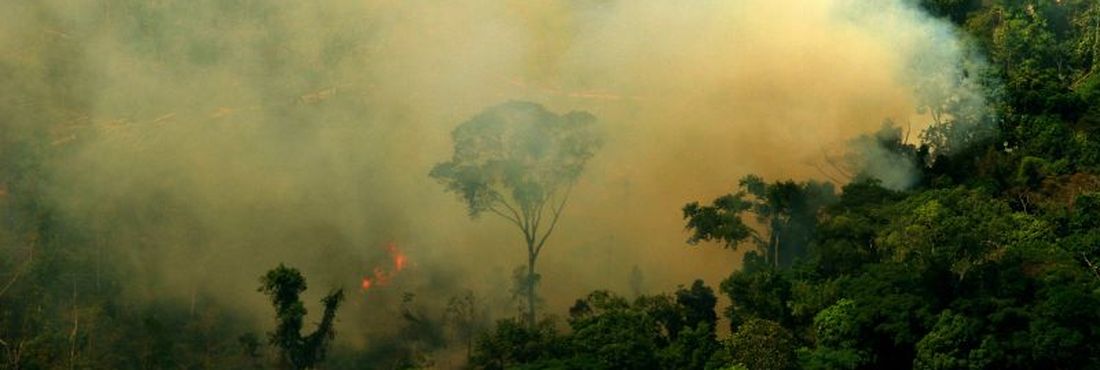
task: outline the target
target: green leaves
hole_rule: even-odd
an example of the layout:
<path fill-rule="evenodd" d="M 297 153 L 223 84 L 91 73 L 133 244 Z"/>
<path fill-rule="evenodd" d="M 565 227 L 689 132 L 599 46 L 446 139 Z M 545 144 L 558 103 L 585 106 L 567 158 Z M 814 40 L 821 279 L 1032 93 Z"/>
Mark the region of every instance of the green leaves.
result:
<path fill-rule="evenodd" d="M 947 268 L 961 280 L 971 271 L 996 261 L 1013 245 L 1043 237 L 1045 233 L 1033 231 L 1044 228 L 1041 223 L 1027 215 L 1013 213 L 1005 202 L 993 199 L 981 192 L 958 188 L 951 190 L 940 190 L 923 193 L 897 205 L 897 209 L 904 210 L 879 235 L 878 242 L 895 261 L 910 264 L 920 270 Z"/>
<path fill-rule="evenodd" d="M 692 232 L 688 240 L 689 244 L 697 244 L 701 241 L 719 241 L 725 248 L 734 249 L 750 237 L 756 235 L 755 231 L 743 222 L 741 218 L 741 213 L 752 208 L 753 204 L 744 199 L 745 193 L 741 192 L 734 194 L 728 194 L 715 199 L 710 206 L 702 206 L 697 202 L 691 202 L 682 208 L 683 218 L 687 220 L 686 228 Z"/>
<path fill-rule="evenodd" d="M 796 342 L 789 331 L 777 323 L 766 320 L 753 319 L 742 324 L 725 343 L 725 348 L 735 364 L 742 364 L 749 369 L 773 369 L 777 370 L 796 369 L 798 364 L 795 352 Z"/>
<path fill-rule="evenodd" d="M 276 330 L 269 334 L 269 343 L 278 349 L 282 361 L 296 369 L 307 369 L 313 367 L 325 358 L 328 344 L 334 339 L 335 334 L 333 328 L 335 313 L 344 298 L 343 289 L 335 290 L 322 299 L 324 314 L 316 330 L 311 334 L 303 337 L 300 332 L 307 312 L 299 296 L 306 288 L 306 282 L 297 269 L 280 265 L 261 276 L 261 287 L 257 290 L 269 296 L 275 308 L 277 325 Z"/>
<path fill-rule="evenodd" d="M 681 211 L 686 222 L 686 228 L 692 233 L 687 242 L 694 244 L 704 241 L 718 241 L 726 248 L 733 249 L 751 237 L 757 243 L 758 251 L 763 253 L 769 265 L 777 268 L 789 266 L 797 259 L 804 256 L 816 226 L 818 211 L 836 200 L 832 184 L 812 181 L 798 183 L 791 181 L 780 181 L 769 184 L 756 175 L 747 175 L 739 181 L 739 191 L 721 196 L 713 201 L 710 206 L 703 206 L 696 202 L 686 204 Z M 741 217 L 744 211 L 754 213 L 757 221 L 767 228 L 766 239 L 746 224 Z"/>
<path fill-rule="evenodd" d="M 790 281 L 778 271 L 771 269 L 764 269 L 756 271 L 738 271 L 722 282 L 720 288 L 729 298 L 731 302 L 726 311 L 726 316 L 730 320 L 731 330 L 743 323 L 755 319 L 764 319 L 786 324 L 792 322 L 791 311 L 789 304 L 792 294 Z"/>
<path fill-rule="evenodd" d="M 540 321 L 533 326 L 516 319 L 498 320 L 493 330 L 484 334 L 477 339 L 476 346 L 471 363 L 479 368 L 492 369 L 512 368 L 517 365 L 531 363 L 542 360 L 547 360 L 560 356 L 566 352 L 564 343 L 554 327 L 554 322 L 549 320 Z"/>

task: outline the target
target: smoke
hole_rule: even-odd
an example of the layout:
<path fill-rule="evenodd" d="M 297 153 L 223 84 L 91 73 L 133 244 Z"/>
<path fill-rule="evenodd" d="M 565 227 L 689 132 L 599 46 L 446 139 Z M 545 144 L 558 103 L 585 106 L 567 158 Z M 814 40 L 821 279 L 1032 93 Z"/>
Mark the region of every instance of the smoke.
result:
<path fill-rule="evenodd" d="M 433 165 L 450 157 L 450 130 L 486 107 L 511 99 L 535 101 L 559 113 L 582 109 L 597 116 L 609 142 L 590 163 L 540 261 L 546 309 L 556 313 L 592 289 L 666 291 L 699 277 L 714 285 L 737 265 L 740 257 L 721 248 L 688 248 L 678 210 L 684 203 L 731 191 L 741 176 L 752 172 L 769 179 L 826 177 L 820 158 L 858 136 L 875 131 L 884 118 L 909 123 L 918 131 L 933 122 L 928 111 L 947 104 L 985 105 L 967 69 L 979 65 L 948 24 L 925 15 L 904 1 L 699 1 L 688 3 L 649 1 L 430 1 L 336 0 L 296 2 L 188 0 L 170 1 L 45 1 L 0 3 L 9 21 L 0 25 L 0 74 L 9 88 L 1 94 L 4 135 L 43 138 L 46 199 L 64 222 L 88 236 L 90 245 L 121 281 L 126 298 L 221 306 L 254 316 L 256 328 L 269 326 L 270 309 L 256 290 L 258 276 L 281 261 L 301 269 L 309 281 L 308 302 L 314 302 L 330 287 L 358 288 L 362 278 L 389 259 L 386 247 L 392 241 L 408 256 L 408 268 L 386 286 L 350 295 L 341 315 L 340 341 L 361 347 L 397 331 L 391 323 L 404 291 L 416 293 L 418 302 L 439 307 L 464 289 L 474 289 L 497 315 L 510 314 L 510 271 L 524 261 L 521 237 L 506 222 L 487 217 L 471 221 L 460 202 L 426 176 Z M 900 165 L 886 164 L 871 172 L 896 173 Z M 872 147 L 864 155 L 881 157 Z"/>
<path fill-rule="evenodd" d="M 848 145 L 851 150 L 845 157 L 847 166 L 837 168 L 850 168 L 854 177 L 870 177 L 879 181 L 879 185 L 892 190 L 905 190 L 914 185 L 919 179 L 918 159 L 915 147 L 907 145 L 902 129 L 890 121 L 886 121 L 878 131 L 872 134 L 865 134 L 851 140 Z"/>

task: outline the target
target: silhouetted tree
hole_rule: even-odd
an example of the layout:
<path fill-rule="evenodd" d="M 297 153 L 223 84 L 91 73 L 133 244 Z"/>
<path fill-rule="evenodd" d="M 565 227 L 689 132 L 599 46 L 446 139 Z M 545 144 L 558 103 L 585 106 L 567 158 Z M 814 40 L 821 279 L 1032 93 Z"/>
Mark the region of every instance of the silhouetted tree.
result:
<path fill-rule="evenodd" d="M 748 175 L 740 180 L 738 192 L 724 195 L 716 199 L 707 207 L 693 201 L 683 207 L 683 218 L 688 221 L 686 226 L 692 233 L 687 242 L 695 244 L 701 241 L 718 241 L 728 248 L 734 249 L 739 244 L 751 238 L 756 242 L 759 252 L 763 252 L 768 264 L 775 268 L 790 266 L 796 259 L 806 254 L 806 250 L 815 230 L 817 212 L 836 198 L 831 184 L 813 181 L 798 183 L 791 181 L 777 182 L 769 184 L 756 175 Z M 763 236 L 744 223 L 741 216 L 746 210 L 755 214 L 757 221 L 766 226 L 767 234 Z"/>
<path fill-rule="evenodd" d="M 708 327 L 713 333 L 717 320 L 717 315 L 715 311 L 715 307 L 717 300 L 713 290 L 702 281 L 703 280 L 695 280 L 690 288 L 679 288 L 675 294 L 677 303 L 685 308 L 684 313 L 686 323 L 688 327 L 695 327 L 702 324 Z"/>
<path fill-rule="evenodd" d="M 521 280 L 519 292 L 527 298 L 526 320 L 529 325 L 535 322 L 536 287 L 539 277 L 536 273 L 536 262 L 547 240 L 554 230 L 568 199 L 571 190 L 586 164 L 603 142 L 594 129 L 596 118 L 587 112 L 572 112 L 559 116 L 535 103 L 512 101 L 488 109 L 460 125 L 453 131 L 454 153 L 450 161 L 437 164 L 429 175 L 438 180 L 450 191 L 458 194 L 466 204 L 472 218 L 486 211 L 508 220 L 522 232 L 527 252 L 526 274 Z"/>
<path fill-rule="evenodd" d="M 306 282 L 298 270 L 282 264 L 262 276 L 259 291 L 269 296 L 275 308 L 277 324 L 275 332 L 269 333 L 269 343 L 277 348 L 280 354 L 280 362 L 285 366 L 295 369 L 310 369 L 323 360 L 326 354 L 328 344 L 335 336 L 333 325 L 336 311 L 344 297 L 342 289 L 335 290 L 322 299 L 324 313 L 321 322 L 312 334 L 303 337 L 300 333 L 307 310 L 298 296 L 307 289 Z"/>

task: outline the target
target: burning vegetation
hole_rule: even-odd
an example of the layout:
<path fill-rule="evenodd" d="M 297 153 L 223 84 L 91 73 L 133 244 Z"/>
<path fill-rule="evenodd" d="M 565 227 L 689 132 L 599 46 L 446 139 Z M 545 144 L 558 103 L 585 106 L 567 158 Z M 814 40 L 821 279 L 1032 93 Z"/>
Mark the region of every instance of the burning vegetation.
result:
<path fill-rule="evenodd" d="M 401 272 L 405 269 L 408 261 L 406 255 L 398 248 L 396 243 L 391 242 L 385 247 L 392 263 L 390 266 L 382 266 L 374 267 L 370 275 L 363 277 L 360 286 L 364 292 L 372 288 L 386 285 Z"/>
<path fill-rule="evenodd" d="M 0 288 L 0 369 L 769 369 L 1100 369 L 1100 93 L 1100 0 L 1079 0 L 505 1 L 0 0 Z"/>

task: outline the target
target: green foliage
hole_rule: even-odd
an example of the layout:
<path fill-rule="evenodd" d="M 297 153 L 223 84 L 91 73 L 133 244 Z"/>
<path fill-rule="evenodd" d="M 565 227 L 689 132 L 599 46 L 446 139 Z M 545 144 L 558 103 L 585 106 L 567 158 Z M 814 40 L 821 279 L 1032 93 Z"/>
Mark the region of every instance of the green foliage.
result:
<path fill-rule="evenodd" d="M 713 309 L 717 300 L 712 289 L 698 280 L 689 288 L 682 287 L 673 295 L 641 296 L 632 301 L 605 290 L 594 291 L 576 302 L 570 309 L 568 321 L 570 332 L 565 335 L 558 334 L 551 319 L 542 320 L 536 328 L 525 327 L 519 320 L 499 320 L 494 329 L 479 338 L 471 364 L 479 368 L 506 368 L 545 369 L 551 368 L 582 369 L 654 368 L 669 369 L 700 369 L 712 362 L 713 354 L 720 348 L 715 333 L 716 315 Z"/>
<path fill-rule="evenodd" d="M 529 325 L 519 320 L 510 319 L 498 320 L 492 330 L 483 334 L 476 340 L 474 352 L 470 363 L 478 368 L 489 369 L 498 369 L 511 368 L 521 364 L 528 364 L 560 357 L 567 352 L 566 342 L 561 338 L 554 327 L 554 322 L 550 319 L 538 321 L 535 326 Z"/>
<path fill-rule="evenodd" d="M 269 343 L 279 350 L 281 360 L 285 365 L 295 369 L 306 369 L 313 368 L 325 358 L 329 344 L 335 336 L 334 325 L 335 313 L 344 297 L 342 289 L 329 293 L 322 300 L 324 311 L 321 322 L 313 333 L 306 336 L 300 334 L 307 311 L 299 297 L 301 293 L 307 288 L 305 280 L 297 269 L 287 267 L 281 264 L 261 277 L 261 287 L 257 290 L 269 296 L 276 311 L 276 331 L 269 333 Z"/>
<path fill-rule="evenodd" d="M 573 318 L 570 323 L 573 330 L 571 345 L 585 350 L 579 355 L 600 368 L 643 368 L 656 362 L 656 357 L 659 341 L 663 340 L 659 326 L 654 318 L 643 311 L 623 308 L 601 307 L 598 314 L 593 314 Z"/>
<path fill-rule="evenodd" d="M 882 206 L 902 199 L 901 194 L 881 187 L 878 182 L 871 179 L 846 184 L 838 202 L 822 215 L 811 252 L 816 273 L 829 277 L 858 273 L 863 265 L 880 260 L 882 251 L 874 245 L 878 230 L 888 224 L 893 211 Z"/>
<path fill-rule="evenodd" d="M 717 299 L 712 289 L 706 285 L 702 280 L 695 280 L 690 288 L 681 288 L 675 293 L 676 299 L 676 303 L 684 308 L 684 320 L 687 327 L 692 328 L 702 325 L 714 330 L 717 322 L 717 316 L 714 309 L 717 303 Z"/>
<path fill-rule="evenodd" d="M 801 183 L 782 181 L 769 184 L 753 174 L 740 179 L 738 192 L 718 197 L 710 206 L 702 206 L 697 202 L 688 203 L 682 209 L 687 228 L 692 234 L 687 241 L 693 245 L 701 241 L 719 241 L 727 248 L 733 249 L 751 237 L 756 242 L 757 250 L 752 252 L 763 254 L 768 264 L 776 268 L 790 266 L 805 254 L 817 223 L 817 212 L 835 200 L 834 189 L 830 183 L 811 181 Z M 741 214 L 746 211 L 754 213 L 758 222 L 766 227 L 766 237 L 747 226 L 741 218 Z"/>
<path fill-rule="evenodd" d="M 981 4 L 981 0 L 921 0 L 920 5 L 934 15 L 947 18 L 958 25 L 965 22 L 969 13 L 974 11 L 980 8 Z"/>
<path fill-rule="evenodd" d="M 715 327 L 700 324 L 694 327 L 688 327 L 681 331 L 674 341 L 659 351 L 659 362 L 662 368 L 671 369 L 703 369 L 710 362 L 715 352 L 719 350 L 720 346 L 716 340 Z"/>
<path fill-rule="evenodd" d="M 732 364 L 741 364 L 750 369 L 774 369 L 778 370 L 793 369 L 798 366 L 795 340 L 789 331 L 774 321 L 754 319 L 746 322 L 737 329 L 730 338 L 725 341 L 723 348 L 732 360 Z"/>
<path fill-rule="evenodd" d="M 1047 235 L 1046 225 L 1024 214 L 1013 214 L 1007 204 L 982 193 L 958 188 L 953 190 L 932 191 L 911 198 L 898 204 L 899 209 L 906 209 L 911 211 L 900 213 L 890 225 L 880 232 L 879 243 L 895 261 L 907 263 L 923 271 L 946 269 L 962 280 L 972 271 L 997 261 L 1006 249 L 1020 243 L 1035 241 Z"/>
<path fill-rule="evenodd" d="M 1062 240 L 1063 248 L 1069 252 L 1082 263 L 1085 268 L 1093 273 L 1096 277 L 1100 279 L 1100 193 L 1087 193 L 1079 196 L 1075 199 L 1072 210 L 1068 219 L 1068 230 L 1069 235 Z"/>
<path fill-rule="evenodd" d="M 683 218 L 687 220 L 687 228 L 693 232 L 687 241 L 691 244 L 696 244 L 702 241 L 714 241 L 721 242 L 724 247 L 735 250 L 738 245 L 756 234 L 754 230 L 744 223 L 741 217 L 742 212 L 752 209 L 752 204 L 744 199 L 745 192 L 740 193 L 724 195 L 714 200 L 710 206 L 700 206 L 698 202 L 689 203 L 683 207 Z"/>
<path fill-rule="evenodd" d="M 919 0 L 912 3 L 961 27 L 969 52 L 986 56 L 984 65 L 964 65 L 958 84 L 983 84 L 981 97 L 931 93 L 943 86 L 919 81 L 917 106 L 934 121 L 914 145 L 892 124 L 852 141 L 873 155 L 836 198 L 830 184 L 743 177 L 737 189 L 708 203 L 691 202 L 682 209 L 690 243 L 716 242 L 731 250 L 751 242 L 744 265 L 720 284 L 731 334 L 726 338 L 717 331 L 716 293 L 700 281 L 666 294 L 642 295 L 639 271 L 632 300 L 599 290 L 577 301 L 562 331 L 553 320 L 534 321 L 537 257 L 563 209 L 570 189 L 602 143 L 593 115 L 580 111 L 558 115 L 534 103 L 510 102 L 489 108 L 455 128 L 453 157 L 433 168 L 430 175 L 459 197 L 474 218 L 487 212 L 507 219 L 523 233 L 529 260 L 517 270 L 518 294 L 528 297 L 528 318 L 497 321 L 492 327 L 472 292 L 452 298 L 444 316 L 413 305 L 409 294 L 398 309 L 395 340 L 416 347 L 370 342 L 367 348 L 394 367 L 430 366 L 429 351 L 445 344 L 444 322 L 455 340 L 467 344 L 471 368 L 569 369 L 650 368 L 673 369 L 1100 369 L 1100 184 L 1095 181 L 1100 164 L 1100 3 L 1096 0 Z M 306 308 L 299 298 L 307 283 L 297 271 L 280 265 L 260 280 L 275 309 L 277 326 L 267 339 L 274 351 L 267 350 L 246 320 L 212 304 L 197 290 L 191 307 L 166 300 L 135 301 L 121 286 L 135 275 L 100 246 L 99 229 L 65 218 L 52 198 L 50 163 L 78 152 L 75 145 L 59 145 L 95 103 L 93 69 L 66 61 L 84 59 L 84 44 L 51 34 L 71 27 L 44 6 L 28 5 L 42 13 L 33 33 L 14 35 L 40 44 L 0 63 L 0 76 L 8 88 L 0 96 L 0 217 L 0 368 L 25 369 L 66 368 L 265 368 L 273 365 L 267 355 L 276 351 L 283 366 L 313 368 L 329 353 L 342 290 L 328 295 L 317 331 L 303 336 Z M 201 1 L 219 11 L 187 2 L 120 1 L 101 14 L 112 14 L 107 31 L 121 35 L 118 45 L 139 61 L 153 61 L 164 73 L 190 75 L 235 56 L 234 45 L 217 36 L 241 20 L 260 30 L 247 45 L 263 56 L 259 72 L 239 76 L 261 87 L 260 104 L 280 106 L 273 111 L 294 115 L 277 91 L 308 91 L 326 83 L 322 71 L 358 51 L 354 40 L 339 35 L 321 41 L 309 67 L 297 66 L 287 54 L 288 31 L 270 26 L 283 21 L 276 8 L 258 1 L 229 2 Z M 168 202 L 124 203 L 117 215 L 135 223 L 167 217 Z M 328 366 L 361 368 L 364 364 L 328 358 Z M 42 109 L 41 102 L 64 102 L 65 111 Z"/>
<path fill-rule="evenodd" d="M 987 368 L 988 364 L 982 362 L 980 358 L 970 358 L 967 352 L 977 346 L 977 322 L 964 316 L 953 314 L 949 309 L 941 313 L 938 321 L 932 329 L 917 345 L 917 352 L 914 364 L 914 369 L 935 369 L 939 370 L 954 369 L 978 369 Z"/>
<path fill-rule="evenodd" d="M 791 315 L 789 303 L 792 294 L 790 281 L 778 271 L 767 269 L 753 272 L 745 271 L 737 271 L 721 283 L 720 289 L 730 299 L 731 304 L 724 312 L 730 321 L 731 329 L 735 329 L 744 323 L 756 319 L 760 319 L 784 323 L 791 323 Z"/>
<path fill-rule="evenodd" d="M 844 348 L 850 348 L 855 346 L 853 339 L 858 337 L 858 327 L 855 326 L 855 316 L 856 309 L 854 301 L 847 299 L 841 299 L 833 305 L 821 311 L 814 318 L 813 324 L 816 341 L 817 346 Z"/>

